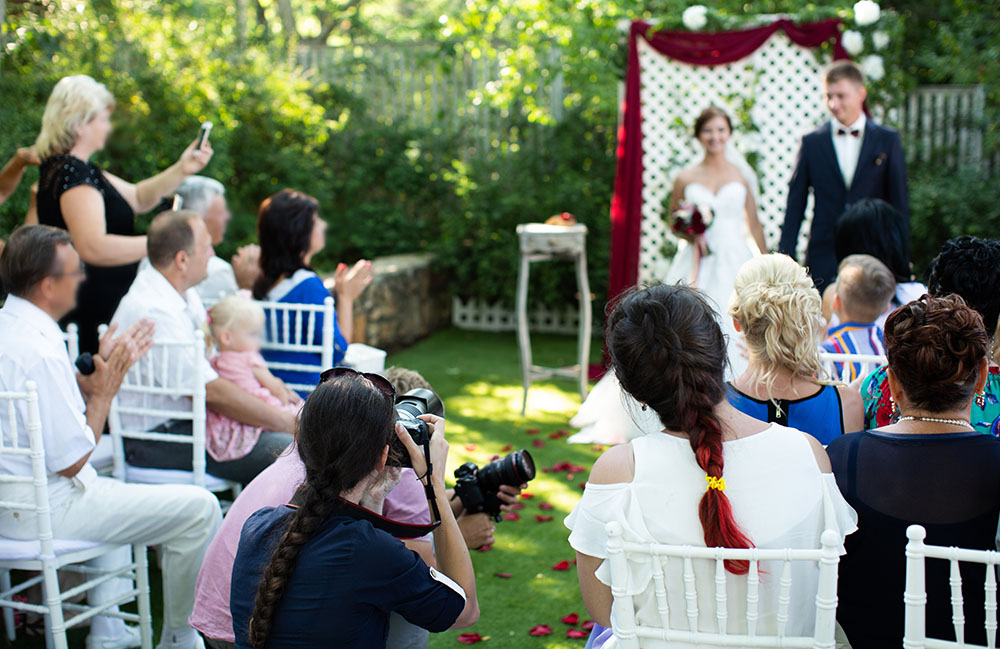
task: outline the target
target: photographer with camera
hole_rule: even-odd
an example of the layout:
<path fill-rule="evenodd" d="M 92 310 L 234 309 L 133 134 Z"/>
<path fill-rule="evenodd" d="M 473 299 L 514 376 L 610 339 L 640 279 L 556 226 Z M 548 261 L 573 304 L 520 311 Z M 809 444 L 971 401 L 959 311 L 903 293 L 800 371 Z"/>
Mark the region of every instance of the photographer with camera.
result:
<path fill-rule="evenodd" d="M 238 649 L 269 647 L 384 647 L 389 613 L 394 610 L 411 622 L 433 631 L 469 626 L 478 619 L 479 611 L 472 563 L 445 492 L 443 474 L 449 448 L 444 438 L 444 420 L 432 414 L 419 415 L 429 434 L 423 447 L 417 445 L 403 426 L 394 427 L 397 417 L 394 386 L 382 377 L 338 368 L 308 397 L 300 416 L 297 447 L 306 471 L 306 480 L 289 505 L 258 510 L 245 524 L 233 568 L 231 608 Z M 432 508 L 442 516 L 433 538 L 439 573 L 393 537 L 392 523 L 359 506 L 362 494 L 387 491 L 377 486 L 397 479 L 395 468 L 408 462 L 423 480 Z"/>

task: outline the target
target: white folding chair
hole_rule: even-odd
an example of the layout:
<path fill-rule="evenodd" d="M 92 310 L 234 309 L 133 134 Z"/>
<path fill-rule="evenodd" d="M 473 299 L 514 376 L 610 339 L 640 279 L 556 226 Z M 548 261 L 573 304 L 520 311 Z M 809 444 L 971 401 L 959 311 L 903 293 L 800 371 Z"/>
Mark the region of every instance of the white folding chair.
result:
<path fill-rule="evenodd" d="M 48 497 L 48 482 L 35 382 L 28 381 L 23 392 L 0 392 L 0 403 L 6 402 L 6 418 L 0 418 L 0 455 L 30 456 L 32 476 L 0 474 L 0 483 L 32 486 L 33 502 L 27 505 L 21 502 L 0 500 L 0 508 L 18 510 L 33 509 L 37 520 L 38 538 L 29 541 L 0 538 L 0 599 L 8 640 L 15 640 L 14 611 L 25 611 L 45 615 L 47 647 L 67 649 L 66 629 L 86 621 L 97 615 L 111 616 L 139 624 L 143 649 L 152 649 L 152 632 L 146 545 L 131 545 L 132 560 L 123 566 L 108 570 L 78 564 L 121 550 L 122 546 L 82 540 L 54 539 Z M 80 605 L 68 600 L 112 579 L 129 579 L 133 587 L 112 600 L 99 605 Z M 85 576 L 85 582 L 64 592 L 60 592 L 58 570 L 77 572 Z M 15 601 L 15 596 L 39 583 L 43 586 L 44 605 Z M 17 401 L 25 401 L 26 418 L 24 425 L 28 444 L 26 448 L 18 427 Z M 41 573 L 11 587 L 10 570 L 25 570 Z M 138 614 L 108 611 L 112 607 L 134 600 L 138 601 Z M 64 619 L 64 609 L 77 613 L 68 619 Z"/>
<path fill-rule="evenodd" d="M 154 484 L 195 484 L 216 493 L 232 490 L 235 496 L 241 490 L 239 483 L 212 476 L 206 472 L 206 418 L 205 387 L 201 360 L 205 355 L 204 334 L 198 331 L 194 341 L 157 341 L 147 353 L 130 368 L 111 404 L 109 422 L 113 446 L 113 476 L 127 482 Z M 192 450 L 192 470 L 157 469 L 127 465 L 124 448 L 124 438 L 190 445 Z M 148 430 L 150 420 L 183 420 L 192 422 L 192 435 L 178 435 Z"/>
<path fill-rule="evenodd" d="M 617 645 L 625 649 L 639 649 L 642 639 L 685 643 L 740 647 L 793 647 L 803 649 L 833 649 L 835 645 L 837 590 L 840 536 L 830 529 L 822 532 L 820 549 L 732 549 L 626 542 L 620 522 L 611 522 L 606 525 L 612 594 L 614 598 L 612 625 Z M 818 589 L 815 599 L 816 612 L 814 634 L 808 637 L 786 635 L 791 599 L 793 561 L 819 563 Z M 726 560 L 749 561 L 749 572 L 746 578 L 746 633 L 728 633 L 728 607 Z M 655 600 L 659 619 L 647 619 L 637 623 L 635 596 L 628 594 L 630 559 L 648 562 L 652 569 Z M 771 573 L 769 579 L 780 579 L 776 619 L 776 634 L 763 634 L 759 628 L 761 561 L 781 562 L 781 572 Z M 702 631 L 698 607 L 698 597 L 694 563 L 699 560 L 714 561 L 714 592 L 717 632 Z M 672 628 L 668 603 L 668 589 L 683 588 L 685 605 L 686 629 Z M 666 583 L 665 572 L 670 561 L 681 562 L 684 583 Z"/>
<path fill-rule="evenodd" d="M 64 333 L 64 337 L 66 344 L 69 358 L 71 363 L 75 363 L 79 355 L 79 333 L 78 326 L 74 323 L 69 323 Z"/>
<path fill-rule="evenodd" d="M 297 352 L 316 354 L 316 363 L 267 362 L 267 368 L 273 371 L 295 371 L 319 373 L 333 366 L 334 350 L 334 303 L 332 297 L 327 297 L 322 305 L 262 301 L 258 303 L 265 311 L 266 317 L 262 351 Z M 288 383 L 289 388 L 302 392 L 311 392 L 316 386 L 312 384 L 300 384 Z M 321 342 L 316 345 L 317 315 L 322 316 Z"/>
<path fill-rule="evenodd" d="M 824 367 L 830 376 L 845 383 L 849 383 L 858 378 L 863 378 L 879 367 L 886 364 L 888 359 L 883 355 L 821 352 L 820 357 Z M 841 364 L 840 370 L 837 369 L 837 364 Z M 852 379 L 852 370 L 856 370 L 854 374 Z"/>
<path fill-rule="evenodd" d="M 904 596 L 905 615 L 903 649 L 940 649 L 964 647 L 983 647 L 965 642 L 965 619 L 962 589 L 962 579 L 958 562 L 986 564 L 984 589 L 985 593 L 985 628 L 988 648 L 995 649 L 998 625 L 997 610 L 997 566 L 1000 562 L 1000 553 L 993 551 L 977 550 L 929 545 L 925 545 L 926 531 L 922 525 L 910 525 L 907 530 L 908 542 L 906 546 L 906 580 Z M 952 616 L 956 641 L 951 641 L 926 637 L 925 619 L 927 598 L 925 584 L 925 562 L 927 558 L 947 560 L 950 565 L 950 577 Z"/>

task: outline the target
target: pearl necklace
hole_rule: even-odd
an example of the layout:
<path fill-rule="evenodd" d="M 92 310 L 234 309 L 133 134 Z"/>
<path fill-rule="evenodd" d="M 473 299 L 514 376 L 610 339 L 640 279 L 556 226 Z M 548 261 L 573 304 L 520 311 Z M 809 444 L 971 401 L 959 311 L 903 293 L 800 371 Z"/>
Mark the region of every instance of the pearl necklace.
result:
<path fill-rule="evenodd" d="M 936 418 L 930 417 L 906 416 L 898 417 L 898 421 L 917 421 L 937 423 L 947 424 L 966 427 L 971 430 L 975 430 L 969 421 L 961 419 Z"/>

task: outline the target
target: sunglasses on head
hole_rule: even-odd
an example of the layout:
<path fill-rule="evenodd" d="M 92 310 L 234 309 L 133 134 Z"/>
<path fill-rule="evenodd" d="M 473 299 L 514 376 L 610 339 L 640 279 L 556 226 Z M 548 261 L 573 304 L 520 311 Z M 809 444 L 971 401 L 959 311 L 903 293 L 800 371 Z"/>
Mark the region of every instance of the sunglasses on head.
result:
<path fill-rule="evenodd" d="M 356 377 L 360 377 L 368 380 L 393 403 L 395 403 L 396 392 L 392 383 L 384 377 L 375 373 L 361 372 L 348 367 L 336 367 L 327 370 L 321 373 L 318 385 L 343 376 Z"/>

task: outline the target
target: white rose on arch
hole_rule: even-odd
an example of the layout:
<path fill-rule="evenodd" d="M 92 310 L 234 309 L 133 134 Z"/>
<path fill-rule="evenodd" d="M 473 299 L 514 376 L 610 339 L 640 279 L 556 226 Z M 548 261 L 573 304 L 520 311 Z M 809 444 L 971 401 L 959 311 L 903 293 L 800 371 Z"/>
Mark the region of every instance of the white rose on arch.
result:
<path fill-rule="evenodd" d="M 879 52 L 889 45 L 890 41 L 890 37 L 888 33 L 884 31 L 877 31 L 872 35 L 874 48 Z"/>
<path fill-rule="evenodd" d="M 876 82 L 884 78 L 885 72 L 883 58 L 878 55 L 869 55 L 862 60 L 861 67 L 867 78 Z"/>
<path fill-rule="evenodd" d="M 707 7 L 703 5 L 693 5 L 685 9 L 682 15 L 682 21 L 684 26 L 691 31 L 697 31 L 703 29 L 707 24 Z"/>
<path fill-rule="evenodd" d="M 864 48 L 864 42 L 862 34 L 860 32 L 853 30 L 845 30 L 842 35 L 842 44 L 845 50 L 852 56 L 856 56 L 862 52 Z"/>
<path fill-rule="evenodd" d="M 853 6 L 856 25 L 861 26 L 871 25 L 879 21 L 880 16 L 880 6 L 875 2 L 871 0 L 860 0 Z"/>

